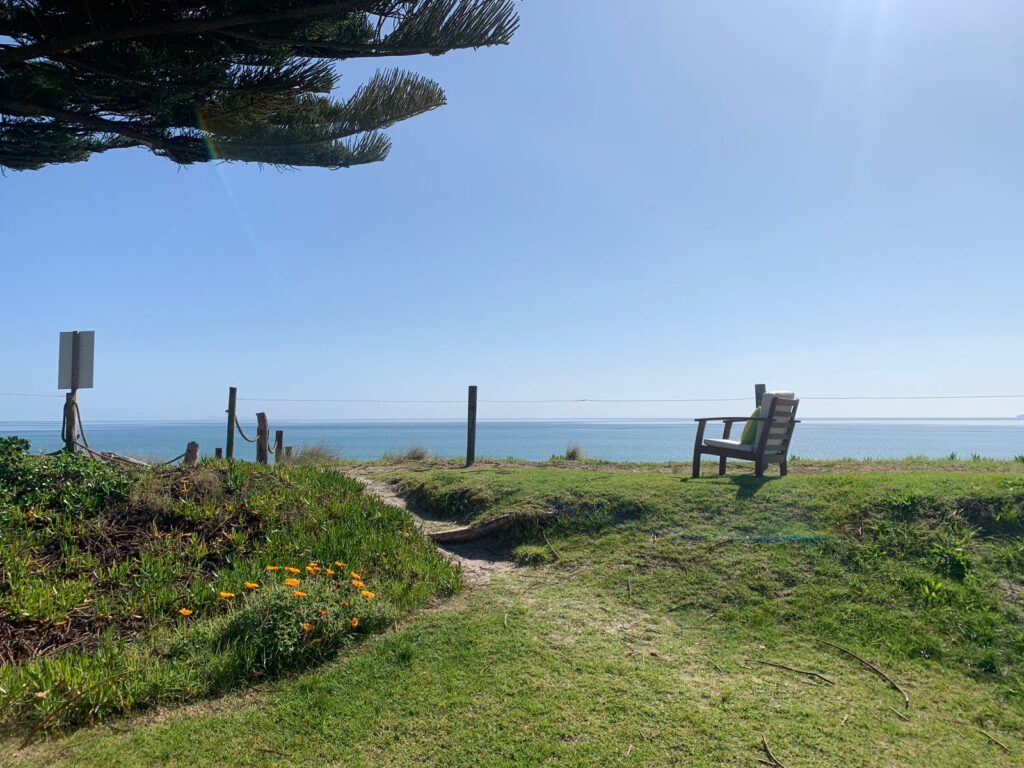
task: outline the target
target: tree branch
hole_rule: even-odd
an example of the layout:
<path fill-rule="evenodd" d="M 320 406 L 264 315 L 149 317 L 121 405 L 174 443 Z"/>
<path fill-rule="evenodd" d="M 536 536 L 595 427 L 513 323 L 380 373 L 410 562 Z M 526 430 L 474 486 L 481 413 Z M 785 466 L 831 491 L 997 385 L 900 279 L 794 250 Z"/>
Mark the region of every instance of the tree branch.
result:
<path fill-rule="evenodd" d="M 104 31 L 93 31 L 33 44 L 0 48 L 0 65 L 12 64 L 79 48 L 89 44 L 171 34 L 183 35 L 222 30 L 231 27 L 317 17 L 359 10 L 369 12 L 378 4 L 370 0 L 339 0 L 335 2 L 290 9 L 281 9 L 205 19 L 164 21 L 125 27 Z"/>
<path fill-rule="evenodd" d="M 277 45 L 291 48 L 296 55 L 316 58 L 322 57 L 340 60 L 351 57 L 366 58 L 430 54 L 435 55 L 451 50 L 441 45 L 425 47 L 398 47 L 388 48 L 385 40 L 378 44 L 334 43 L 327 41 L 305 40 L 258 35 L 236 30 L 221 30 L 222 35 L 259 45 Z"/>
<path fill-rule="evenodd" d="M 145 131 L 143 126 L 125 121 L 113 121 L 91 115 L 36 105 L 0 98 L 0 112 L 15 115 L 30 117 L 47 117 L 61 122 L 80 126 L 92 131 L 117 134 L 129 138 L 153 149 L 167 149 L 166 141 Z"/>

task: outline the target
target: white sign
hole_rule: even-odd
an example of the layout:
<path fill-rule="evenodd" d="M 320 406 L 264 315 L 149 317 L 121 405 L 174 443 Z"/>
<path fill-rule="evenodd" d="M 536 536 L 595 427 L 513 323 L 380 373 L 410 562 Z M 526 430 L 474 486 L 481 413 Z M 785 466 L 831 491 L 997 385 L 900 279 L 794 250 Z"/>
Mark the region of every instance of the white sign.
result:
<path fill-rule="evenodd" d="M 78 331 L 78 365 L 77 388 L 93 388 L 93 383 L 95 331 Z M 74 332 L 60 332 L 59 351 L 58 389 L 72 389 L 73 380 Z"/>

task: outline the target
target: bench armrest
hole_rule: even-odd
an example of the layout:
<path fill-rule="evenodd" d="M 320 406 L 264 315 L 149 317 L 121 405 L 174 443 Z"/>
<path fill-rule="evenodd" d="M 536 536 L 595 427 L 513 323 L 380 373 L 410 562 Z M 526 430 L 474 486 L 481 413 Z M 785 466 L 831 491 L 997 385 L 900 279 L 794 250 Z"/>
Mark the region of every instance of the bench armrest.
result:
<path fill-rule="evenodd" d="M 767 421 L 767 417 L 756 417 L 745 416 L 741 417 L 717 417 L 695 418 L 694 421 L 696 422 L 721 421 L 726 423 L 730 423 L 750 421 Z"/>

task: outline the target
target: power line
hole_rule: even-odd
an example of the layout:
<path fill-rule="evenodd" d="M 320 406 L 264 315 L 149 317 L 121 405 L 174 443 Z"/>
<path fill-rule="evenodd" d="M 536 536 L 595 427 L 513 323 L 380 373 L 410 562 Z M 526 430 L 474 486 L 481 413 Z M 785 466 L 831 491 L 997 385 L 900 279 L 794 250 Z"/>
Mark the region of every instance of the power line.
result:
<path fill-rule="evenodd" d="M 15 397 L 45 398 L 63 398 L 63 395 L 42 394 L 20 393 L 16 393 L 0 392 L 0 396 Z"/>

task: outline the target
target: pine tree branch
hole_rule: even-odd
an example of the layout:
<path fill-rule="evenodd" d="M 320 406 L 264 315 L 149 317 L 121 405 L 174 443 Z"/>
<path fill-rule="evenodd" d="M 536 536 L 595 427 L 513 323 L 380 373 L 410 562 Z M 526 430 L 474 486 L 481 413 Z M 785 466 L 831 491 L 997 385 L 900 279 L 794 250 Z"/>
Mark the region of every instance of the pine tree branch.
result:
<path fill-rule="evenodd" d="M 371 58 L 401 56 L 410 56 L 427 54 L 436 55 L 461 47 L 479 47 L 472 42 L 461 46 L 447 46 L 440 44 L 425 46 L 388 47 L 386 40 L 376 44 L 334 43 L 328 41 L 306 40 L 268 36 L 234 30 L 223 30 L 220 34 L 229 37 L 262 46 L 281 46 L 289 48 L 297 55 L 313 58 L 327 58 L 337 60 L 352 58 Z"/>
<path fill-rule="evenodd" d="M 166 150 L 168 146 L 166 140 L 147 132 L 143 126 L 127 121 L 113 121 L 91 115 L 50 107 L 5 99 L 0 99 L 0 112 L 15 115 L 31 117 L 46 117 L 72 125 L 77 125 L 95 132 L 117 134 L 131 139 L 152 149 Z"/>
<path fill-rule="evenodd" d="M 97 30 L 27 45 L 0 47 L 0 65 L 12 64 L 73 50 L 92 44 L 164 35 L 185 35 L 224 30 L 232 27 L 322 17 L 354 11 L 372 12 L 380 3 L 372 0 L 339 0 L 335 2 L 296 8 L 238 14 L 232 16 L 201 19 L 180 19 L 127 26 L 109 30 Z"/>

